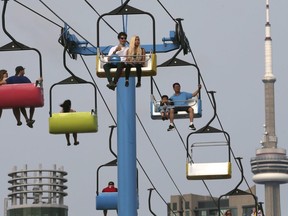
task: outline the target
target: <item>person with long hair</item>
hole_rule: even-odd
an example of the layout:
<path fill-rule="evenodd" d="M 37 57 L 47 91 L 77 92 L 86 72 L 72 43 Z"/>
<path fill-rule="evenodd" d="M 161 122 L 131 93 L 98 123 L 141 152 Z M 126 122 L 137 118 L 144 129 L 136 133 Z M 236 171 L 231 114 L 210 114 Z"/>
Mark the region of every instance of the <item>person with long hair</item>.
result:
<path fill-rule="evenodd" d="M 141 85 L 142 66 L 144 66 L 145 62 L 145 49 L 141 47 L 140 42 L 140 37 L 136 35 L 135 35 L 131 37 L 129 45 L 129 49 L 127 51 L 126 64 L 127 64 L 125 72 L 125 86 L 128 87 L 129 85 L 129 79 L 131 67 L 136 67 L 137 81 L 136 87 L 140 87 Z"/>
<path fill-rule="evenodd" d="M 1 69 L 0 72 L 0 85 L 5 84 L 6 84 L 6 79 L 8 78 L 8 74 L 7 70 L 3 69 Z"/>
<path fill-rule="evenodd" d="M 224 216 L 232 216 L 232 213 L 230 209 L 228 209 L 224 214 Z"/>
<path fill-rule="evenodd" d="M 1 70 L 0 71 L 0 85 L 5 84 L 6 84 L 6 79 L 8 78 L 8 74 L 7 70 L 3 69 Z M 2 115 L 2 111 L 4 110 L 0 109 L 0 119 Z"/>
<path fill-rule="evenodd" d="M 62 107 L 62 111 L 60 111 L 64 113 L 71 112 L 76 112 L 75 110 L 71 109 L 71 100 L 65 100 L 61 105 L 60 103 L 60 107 Z M 65 135 L 67 142 L 67 146 L 70 146 L 71 145 L 70 140 L 70 135 L 71 134 L 67 133 Z M 74 143 L 74 145 L 78 145 L 79 143 L 79 141 L 77 139 L 77 133 L 73 133 Z"/>

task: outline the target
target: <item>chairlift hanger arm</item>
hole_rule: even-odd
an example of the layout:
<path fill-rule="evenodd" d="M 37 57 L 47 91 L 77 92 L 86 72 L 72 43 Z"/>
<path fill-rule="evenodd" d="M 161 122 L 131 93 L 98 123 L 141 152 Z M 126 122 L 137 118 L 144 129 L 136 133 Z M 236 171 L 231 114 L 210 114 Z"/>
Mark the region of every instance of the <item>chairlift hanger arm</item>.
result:
<path fill-rule="evenodd" d="M 152 211 L 151 204 L 151 199 L 152 191 L 155 189 L 153 188 L 149 188 L 148 191 L 149 189 L 149 193 L 148 204 L 150 213 L 154 216 L 156 216 L 156 214 Z"/>
<path fill-rule="evenodd" d="M 115 159 L 111 161 L 98 167 L 97 169 L 96 176 L 96 195 L 99 195 L 99 173 L 101 168 L 107 166 L 117 166 L 117 159 Z"/>
<path fill-rule="evenodd" d="M 109 149 L 110 151 L 115 157 L 117 160 L 117 154 L 113 151 L 112 146 L 112 139 L 113 131 L 116 126 L 114 125 L 112 126 L 108 126 L 111 128 L 109 138 Z"/>
<path fill-rule="evenodd" d="M 219 216 L 220 216 L 220 201 L 223 196 L 244 195 L 248 195 L 252 196 L 255 202 L 255 206 L 257 210 L 258 200 L 257 196 L 252 193 L 247 192 L 239 189 L 238 188 L 241 184 L 243 181 L 244 177 L 243 168 L 241 160 L 243 158 L 239 157 L 235 158 L 238 160 L 240 168 L 241 173 L 241 177 L 240 181 L 233 190 L 232 190 L 227 193 L 220 196 L 218 200 L 218 208 Z"/>
<path fill-rule="evenodd" d="M 23 51 L 27 50 L 31 50 L 36 51 L 39 57 L 39 71 L 41 79 L 42 77 L 42 57 L 40 51 L 35 48 L 31 48 L 19 42 L 7 31 L 6 26 L 6 21 L 5 17 L 8 0 L 2 0 L 4 1 L 2 13 L 2 28 L 4 32 L 4 33 L 13 41 L 9 43 L 1 47 L 0 46 L 0 51 L 19 51 L 23 50 Z"/>
<path fill-rule="evenodd" d="M 152 20 L 153 41 L 153 45 L 152 52 L 155 53 L 156 47 L 155 22 L 155 20 L 152 14 L 138 9 L 130 6 L 126 4 L 125 4 L 108 13 L 102 14 L 97 20 L 97 47 L 100 47 L 100 34 L 99 36 L 100 30 L 100 23 L 101 19 L 105 16 L 122 15 L 136 15 L 145 14 L 149 16 Z"/>
<path fill-rule="evenodd" d="M 192 132 L 187 135 L 186 142 L 186 148 L 187 158 L 189 158 L 189 139 L 191 135 L 195 134 L 199 134 L 218 133 L 223 133 L 226 138 L 227 138 L 228 149 L 228 159 L 229 163 L 231 161 L 230 148 L 230 134 L 229 136 L 228 132 L 221 130 L 218 129 L 210 126 L 205 126 L 196 131 Z"/>

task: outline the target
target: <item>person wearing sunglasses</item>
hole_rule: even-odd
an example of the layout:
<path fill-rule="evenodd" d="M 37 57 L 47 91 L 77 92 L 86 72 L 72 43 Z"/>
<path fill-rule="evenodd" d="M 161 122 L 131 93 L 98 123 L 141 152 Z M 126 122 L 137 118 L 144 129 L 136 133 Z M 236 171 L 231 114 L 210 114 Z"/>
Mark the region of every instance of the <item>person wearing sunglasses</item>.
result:
<path fill-rule="evenodd" d="M 126 66 L 125 61 L 126 63 L 126 55 L 128 48 L 126 45 L 127 35 L 125 32 L 121 32 L 118 34 L 118 38 L 119 42 L 118 45 L 111 47 L 111 48 L 108 53 L 108 62 L 103 66 L 108 82 L 107 87 L 112 90 L 115 90 L 118 81 L 122 71 Z M 114 80 L 112 80 L 111 69 L 112 68 L 117 68 L 114 78 Z"/>

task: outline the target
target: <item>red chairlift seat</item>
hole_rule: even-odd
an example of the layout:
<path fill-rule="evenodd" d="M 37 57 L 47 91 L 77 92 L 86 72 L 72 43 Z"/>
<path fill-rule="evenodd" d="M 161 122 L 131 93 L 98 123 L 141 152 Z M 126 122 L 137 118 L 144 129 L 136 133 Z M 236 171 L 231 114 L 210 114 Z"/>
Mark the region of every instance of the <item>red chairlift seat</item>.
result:
<path fill-rule="evenodd" d="M 0 88 L 0 108 L 4 109 L 8 109 L 20 107 L 43 107 L 44 103 L 43 88 L 37 86 L 33 83 L 24 83 L 22 84 L 9 84 L 1 85 Z"/>

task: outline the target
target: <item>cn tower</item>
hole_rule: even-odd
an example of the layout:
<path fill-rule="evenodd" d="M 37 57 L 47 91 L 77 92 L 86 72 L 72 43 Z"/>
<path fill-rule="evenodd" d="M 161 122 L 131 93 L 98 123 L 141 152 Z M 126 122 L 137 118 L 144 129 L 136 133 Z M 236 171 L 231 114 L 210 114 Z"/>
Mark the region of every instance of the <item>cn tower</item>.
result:
<path fill-rule="evenodd" d="M 277 147 L 277 137 L 275 131 L 275 120 L 274 87 L 276 80 L 272 70 L 272 47 L 271 28 L 269 14 L 269 0 L 266 0 L 266 13 L 265 36 L 265 72 L 264 77 L 262 80 L 264 84 L 265 106 L 265 116 L 264 135 L 261 142 L 261 148 L 256 150 L 256 157 L 251 158 L 251 167 L 253 175 L 253 181 L 258 184 L 264 184 L 265 190 L 265 216 L 281 216 L 280 197 L 280 184 L 288 183 L 288 160 L 286 154 L 286 150 Z"/>

